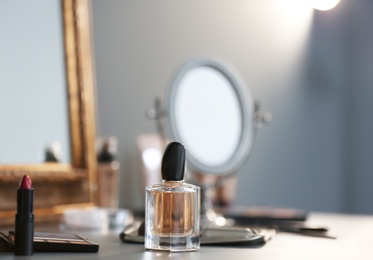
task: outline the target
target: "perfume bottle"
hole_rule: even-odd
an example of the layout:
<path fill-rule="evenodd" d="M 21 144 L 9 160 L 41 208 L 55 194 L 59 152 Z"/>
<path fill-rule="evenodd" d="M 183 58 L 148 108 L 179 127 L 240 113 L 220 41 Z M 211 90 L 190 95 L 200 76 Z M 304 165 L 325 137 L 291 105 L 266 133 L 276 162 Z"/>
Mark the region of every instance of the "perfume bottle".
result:
<path fill-rule="evenodd" d="M 153 250 L 173 251 L 187 251 L 198 250 L 200 246 L 200 188 L 194 185 L 185 183 L 183 180 L 185 167 L 185 150 L 183 145 L 177 142 L 172 142 L 167 146 L 163 156 L 161 169 L 162 177 L 162 183 L 148 186 L 146 188 L 145 230 L 145 248 Z"/>

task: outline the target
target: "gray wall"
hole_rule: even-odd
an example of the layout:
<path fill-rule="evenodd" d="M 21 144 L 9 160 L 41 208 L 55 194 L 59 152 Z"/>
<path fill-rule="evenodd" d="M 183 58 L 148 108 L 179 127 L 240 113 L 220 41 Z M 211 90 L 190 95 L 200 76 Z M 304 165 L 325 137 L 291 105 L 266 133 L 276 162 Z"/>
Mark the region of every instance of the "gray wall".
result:
<path fill-rule="evenodd" d="M 154 97 L 164 94 L 169 79 L 175 68 L 188 58 L 197 54 L 210 54 L 222 57 L 234 65 L 242 74 L 256 99 L 260 100 L 264 110 L 273 112 L 274 120 L 258 132 L 250 157 L 238 174 L 237 203 L 243 205 L 264 205 L 296 208 L 318 211 L 373 213 L 373 205 L 368 198 L 373 196 L 370 186 L 373 181 L 372 173 L 373 119 L 369 114 L 372 109 L 372 60 L 373 32 L 369 27 L 373 22 L 373 3 L 369 1 L 342 1 L 338 7 L 328 12 L 314 12 L 308 7 L 296 1 L 282 0 L 248 1 L 206 0 L 172 1 L 114 0 L 106 1 L 92 0 L 93 28 L 97 77 L 98 129 L 99 135 L 116 135 L 119 139 L 119 160 L 121 164 L 120 193 L 120 204 L 125 207 L 142 208 L 143 198 L 140 191 L 138 162 L 135 139 L 138 134 L 156 132 L 154 122 L 145 118 L 145 110 L 152 106 Z"/>

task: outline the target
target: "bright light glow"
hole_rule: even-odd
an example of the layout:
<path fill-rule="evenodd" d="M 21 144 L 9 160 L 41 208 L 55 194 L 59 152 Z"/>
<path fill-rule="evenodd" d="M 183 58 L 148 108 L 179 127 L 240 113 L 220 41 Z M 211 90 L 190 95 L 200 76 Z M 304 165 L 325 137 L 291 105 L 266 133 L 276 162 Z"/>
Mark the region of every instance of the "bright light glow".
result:
<path fill-rule="evenodd" d="M 300 30 L 304 30 L 305 26 L 309 21 L 312 16 L 312 9 L 305 1 L 293 0 L 282 0 L 280 1 L 276 0 L 272 0 L 270 5 L 274 8 L 278 18 L 278 22 L 285 25 L 289 31 L 292 26 L 296 25 Z M 307 0 L 312 2 L 314 0 Z M 329 1 L 327 0 L 320 0 L 323 1 Z"/>
<path fill-rule="evenodd" d="M 161 153 L 158 149 L 152 148 L 147 148 L 142 152 L 142 156 L 144 164 L 149 170 L 157 170 L 159 167 L 161 163 Z"/>
<path fill-rule="evenodd" d="M 265 39 L 267 52 L 269 55 L 265 58 L 269 63 L 276 64 L 282 64 L 274 69 L 274 70 L 283 75 L 287 73 L 293 73 L 294 69 L 299 66 L 298 62 L 304 62 L 299 60 L 304 55 L 304 51 L 307 45 L 310 30 L 312 22 L 313 12 L 314 11 L 310 4 L 306 2 L 310 0 L 271 0 L 270 5 L 265 7 L 268 10 L 260 18 L 261 30 L 265 33 L 270 33 L 269 39 Z M 264 4 L 267 1 L 256 1 Z M 258 46 L 258 48 L 263 48 L 263 46 Z M 268 73 L 267 69 L 262 68 Z M 289 69 L 289 72 L 284 71 Z"/>
<path fill-rule="evenodd" d="M 217 226 L 225 226 L 225 225 L 227 222 L 225 218 L 221 216 L 220 216 L 216 218 L 215 223 Z"/>
<path fill-rule="evenodd" d="M 312 7 L 318 10 L 325 11 L 329 10 L 335 7 L 340 1 L 341 0 L 310 0 Z"/>

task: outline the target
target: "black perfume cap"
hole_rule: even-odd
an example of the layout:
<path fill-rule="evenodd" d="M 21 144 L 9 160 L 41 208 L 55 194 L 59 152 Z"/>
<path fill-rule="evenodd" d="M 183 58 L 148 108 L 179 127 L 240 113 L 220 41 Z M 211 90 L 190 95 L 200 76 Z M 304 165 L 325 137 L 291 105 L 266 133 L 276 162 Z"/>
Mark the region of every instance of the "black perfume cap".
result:
<path fill-rule="evenodd" d="M 168 181 L 182 181 L 184 177 L 185 161 L 185 150 L 184 146 L 180 143 L 176 142 L 172 142 L 167 145 L 167 146 L 164 153 L 162 161 L 161 174 L 162 172 L 162 179 Z"/>

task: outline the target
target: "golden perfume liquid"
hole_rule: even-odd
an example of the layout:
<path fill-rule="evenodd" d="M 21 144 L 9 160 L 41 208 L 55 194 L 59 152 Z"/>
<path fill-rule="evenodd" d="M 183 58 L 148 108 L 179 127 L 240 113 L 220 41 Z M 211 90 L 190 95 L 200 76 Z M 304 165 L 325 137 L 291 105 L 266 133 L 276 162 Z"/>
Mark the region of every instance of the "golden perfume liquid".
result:
<path fill-rule="evenodd" d="M 188 235 L 192 233 L 192 225 L 194 218 L 192 211 L 195 206 L 192 197 L 192 193 L 179 193 L 181 192 L 170 193 L 154 192 L 155 208 L 161 208 L 161 205 L 164 205 L 161 210 L 156 211 L 154 214 L 154 225 L 152 228 L 152 232 L 161 236 L 170 234 L 179 235 Z"/>

